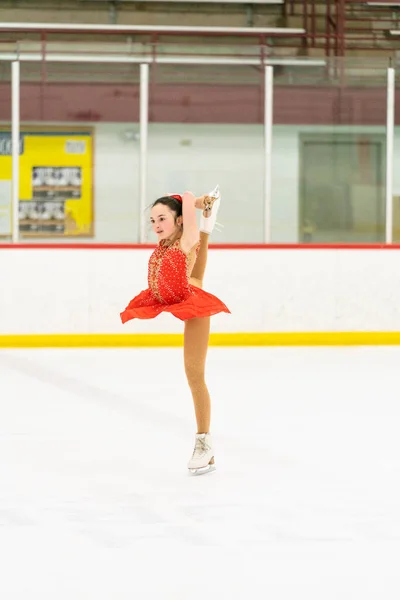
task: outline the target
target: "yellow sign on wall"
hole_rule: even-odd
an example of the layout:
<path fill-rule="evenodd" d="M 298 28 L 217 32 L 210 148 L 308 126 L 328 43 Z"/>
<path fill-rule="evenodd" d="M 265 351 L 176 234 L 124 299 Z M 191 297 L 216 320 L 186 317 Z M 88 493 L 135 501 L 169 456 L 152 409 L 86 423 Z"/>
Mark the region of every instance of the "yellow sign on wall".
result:
<path fill-rule="evenodd" d="M 22 237 L 94 236 L 93 222 L 93 130 L 89 128 L 79 128 L 69 131 L 64 128 L 22 128 L 20 133 L 19 190 L 19 230 Z M 0 129 L 0 187 L 3 191 L 0 209 L 3 211 L 0 234 L 9 235 L 10 231 L 5 231 L 5 189 L 11 189 L 10 183 L 12 177 L 11 134 L 9 129 Z"/>

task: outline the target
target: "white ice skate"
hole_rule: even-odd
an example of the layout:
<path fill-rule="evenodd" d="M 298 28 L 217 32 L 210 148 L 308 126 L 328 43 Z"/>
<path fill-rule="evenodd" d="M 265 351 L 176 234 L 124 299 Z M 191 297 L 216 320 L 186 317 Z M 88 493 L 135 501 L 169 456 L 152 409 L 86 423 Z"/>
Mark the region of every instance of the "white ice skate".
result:
<path fill-rule="evenodd" d="M 196 434 L 195 446 L 192 457 L 188 464 L 188 468 L 191 474 L 196 475 L 201 475 L 215 471 L 214 453 L 212 447 L 211 434 L 202 433 L 204 434 Z"/>
<path fill-rule="evenodd" d="M 216 219 L 220 204 L 221 200 L 221 195 L 219 185 L 218 185 L 207 195 L 207 199 L 205 204 L 205 208 L 202 214 L 200 222 L 200 231 L 204 233 L 210 234 L 213 230 L 216 225 Z"/>

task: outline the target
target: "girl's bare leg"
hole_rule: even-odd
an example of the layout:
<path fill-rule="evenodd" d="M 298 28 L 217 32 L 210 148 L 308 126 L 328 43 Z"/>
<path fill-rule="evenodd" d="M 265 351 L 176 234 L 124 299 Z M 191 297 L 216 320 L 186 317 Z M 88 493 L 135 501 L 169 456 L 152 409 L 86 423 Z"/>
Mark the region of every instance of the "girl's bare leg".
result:
<path fill-rule="evenodd" d="M 185 321 L 184 336 L 184 363 L 186 375 L 193 399 L 197 425 L 197 433 L 208 433 L 210 429 L 211 409 L 210 396 L 205 381 L 205 369 L 209 338 L 210 328 L 210 317 L 196 318 Z"/>
<path fill-rule="evenodd" d="M 200 245 L 196 260 L 192 270 L 190 281 L 191 284 L 201 288 L 203 287 L 203 283 L 204 275 L 207 263 L 208 254 L 209 234 L 200 231 Z"/>
<path fill-rule="evenodd" d="M 210 397 L 207 386 L 205 382 L 205 371 L 206 359 L 208 348 L 210 329 L 210 317 L 191 319 L 185 322 L 184 337 L 184 358 L 185 370 L 189 386 L 191 390 L 193 399 L 197 424 L 197 433 L 209 433 L 210 429 L 211 409 Z M 209 239 L 209 234 L 200 230 L 200 245 L 196 260 L 191 273 L 190 283 L 195 286 L 201 288 L 203 287 L 203 281 L 207 263 Z M 198 200 L 199 206 L 203 206 L 203 197 Z"/>

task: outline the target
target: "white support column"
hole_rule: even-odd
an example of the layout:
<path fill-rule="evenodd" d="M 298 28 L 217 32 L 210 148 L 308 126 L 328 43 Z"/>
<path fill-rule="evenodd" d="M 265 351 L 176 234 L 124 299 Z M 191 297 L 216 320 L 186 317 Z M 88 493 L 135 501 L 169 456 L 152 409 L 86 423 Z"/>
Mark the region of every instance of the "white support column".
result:
<path fill-rule="evenodd" d="M 147 238 L 146 231 L 146 217 L 145 212 L 147 200 L 147 161 L 148 139 L 148 118 L 149 96 L 149 64 L 141 64 L 140 67 L 140 159 L 139 164 L 140 172 L 139 176 L 140 186 L 140 191 L 139 195 L 140 201 L 140 226 L 139 243 L 145 243 Z"/>
<path fill-rule="evenodd" d="M 393 240 L 393 164 L 394 142 L 395 107 L 395 68 L 388 68 L 387 79 L 387 107 L 386 144 L 386 243 L 391 244 Z"/>
<path fill-rule="evenodd" d="M 265 180 L 264 189 L 264 241 L 267 245 L 271 240 L 271 206 L 272 184 L 272 147 L 273 125 L 273 66 L 266 66 L 265 68 L 264 121 L 264 176 Z"/>
<path fill-rule="evenodd" d="M 11 136 L 12 140 L 12 185 L 11 189 L 12 223 L 12 242 L 16 244 L 19 240 L 19 148 L 20 126 L 20 65 L 19 61 L 12 61 L 12 124 Z"/>

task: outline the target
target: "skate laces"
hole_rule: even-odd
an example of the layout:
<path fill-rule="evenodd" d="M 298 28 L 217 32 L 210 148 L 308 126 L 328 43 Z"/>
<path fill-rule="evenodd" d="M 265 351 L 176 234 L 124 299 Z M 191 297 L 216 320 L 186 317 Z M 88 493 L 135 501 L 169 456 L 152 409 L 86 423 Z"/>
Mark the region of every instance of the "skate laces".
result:
<path fill-rule="evenodd" d="M 204 211 L 212 211 L 213 206 L 215 202 L 221 198 L 221 194 L 220 192 L 219 185 L 217 185 L 212 191 L 207 194 L 206 195 L 204 199 Z"/>
<path fill-rule="evenodd" d="M 194 449 L 192 458 L 199 457 L 200 457 L 207 453 L 210 449 L 210 448 L 207 442 L 206 438 L 197 438 L 196 440 L 195 447 Z"/>
<path fill-rule="evenodd" d="M 204 210 L 210 213 L 207 218 L 211 218 L 213 206 L 215 202 L 221 199 L 221 195 L 219 185 L 217 185 L 206 197 L 205 202 L 205 206 Z M 216 221 L 214 227 L 215 231 L 221 232 L 224 227 L 223 224 Z"/>

